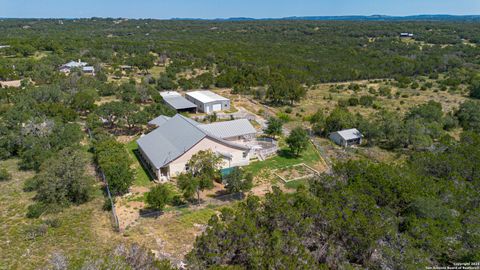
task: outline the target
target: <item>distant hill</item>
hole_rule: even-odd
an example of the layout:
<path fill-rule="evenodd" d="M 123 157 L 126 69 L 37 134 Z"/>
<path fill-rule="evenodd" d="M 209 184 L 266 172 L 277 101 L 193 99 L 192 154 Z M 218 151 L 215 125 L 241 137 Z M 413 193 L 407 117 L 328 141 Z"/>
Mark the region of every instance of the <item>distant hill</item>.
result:
<path fill-rule="evenodd" d="M 349 15 L 345 16 L 298 16 L 278 18 L 258 18 L 260 19 L 244 17 L 225 18 L 211 19 L 214 21 L 245 21 L 268 20 L 312 20 L 335 21 L 480 21 L 480 15 L 422 15 L 400 16 L 376 15 L 365 16 L 361 15 Z M 172 18 L 172 20 L 208 20 L 210 19 L 190 18 Z"/>

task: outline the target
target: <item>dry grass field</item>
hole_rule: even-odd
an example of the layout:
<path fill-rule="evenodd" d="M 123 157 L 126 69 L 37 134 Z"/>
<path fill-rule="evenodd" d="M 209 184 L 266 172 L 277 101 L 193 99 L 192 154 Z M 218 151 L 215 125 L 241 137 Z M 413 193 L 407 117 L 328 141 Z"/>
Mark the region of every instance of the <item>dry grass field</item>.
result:
<path fill-rule="evenodd" d="M 4 167 L 12 174 L 12 180 L 0 183 L 0 269 L 42 269 L 54 253 L 61 253 L 68 257 L 72 264 L 80 263 L 86 258 L 98 256 L 108 249 L 112 248 L 115 244 L 121 241 L 121 237 L 112 231 L 112 224 L 110 220 L 110 213 L 102 210 L 103 198 L 101 194 L 96 194 L 93 200 L 83 205 L 69 207 L 58 213 L 43 215 L 37 219 L 30 219 L 26 217 L 27 208 L 31 203 L 35 192 L 26 192 L 22 190 L 25 180 L 33 176 L 34 172 L 17 170 L 17 159 L 11 159 L 0 162 L 0 166 Z"/>

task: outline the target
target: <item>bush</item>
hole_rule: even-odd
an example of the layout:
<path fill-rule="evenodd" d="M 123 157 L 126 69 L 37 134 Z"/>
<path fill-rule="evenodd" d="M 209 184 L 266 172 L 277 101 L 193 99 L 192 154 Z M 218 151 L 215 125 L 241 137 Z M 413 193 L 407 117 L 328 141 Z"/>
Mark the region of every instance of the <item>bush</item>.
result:
<path fill-rule="evenodd" d="M 357 106 L 359 105 L 359 101 L 358 98 L 354 97 L 352 97 L 348 99 L 348 105 L 351 106 Z"/>
<path fill-rule="evenodd" d="M 374 102 L 374 98 L 371 96 L 361 96 L 359 100 L 360 105 L 367 107 L 371 107 L 372 106 Z"/>
<path fill-rule="evenodd" d="M 39 224 L 41 225 L 32 225 L 26 228 L 28 229 L 25 230 L 26 238 L 28 240 L 34 240 L 37 238 L 46 234 L 48 229 L 48 225 L 44 224 Z"/>
<path fill-rule="evenodd" d="M 171 201 L 171 204 L 174 206 L 181 206 L 186 204 L 186 202 L 181 198 L 183 197 L 179 195 L 175 195 L 175 197 L 174 195 Z"/>
<path fill-rule="evenodd" d="M 57 228 L 61 226 L 61 220 L 58 218 L 52 218 L 50 219 L 46 219 L 44 222 L 44 224 L 48 225 L 48 226 L 53 228 Z"/>
<path fill-rule="evenodd" d="M 379 88 L 379 95 L 383 96 L 387 96 L 391 95 L 391 88 L 384 86 L 383 86 Z"/>
<path fill-rule="evenodd" d="M 0 170 L 0 182 L 3 181 L 7 181 L 11 179 L 11 174 L 6 170 L 8 169 L 2 168 Z"/>
<path fill-rule="evenodd" d="M 146 196 L 146 201 L 149 207 L 153 209 L 159 210 L 163 210 L 166 205 L 172 201 L 172 193 L 168 186 L 164 184 L 162 184 L 154 187 L 150 189 Z"/>
<path fill-rule="evenodd" d="M 111 211 L 112 209 L 112 204 L 109 198 L 107 197 L 105 197 L 104 202 L 102 208 L 105 211 Z M 114 204 L 115 202 L 115 197 L 112 197 Z"/>
<path fill-rule="evenodd" d="M 285 110 L 285 113 L 289 114 L 292 113 L 292 108 L 291 107 L 287 107 Z"/>
<path fill-rule="evenodd" d="M 37 179 L 34 177 L 28 179 L 24 182 L 23 191 L 27 192 L 31 192 L 37 190 L 39 185 Z"/>
<path fill-rule="evenodd" d="M 41 216 L 47 209 L 47 207 L 45 204 L 41 203 L 34 203 L 36 204 L 29 205 L 27 209 L 27 212 L 26 217 L 29 218 L 37 218 Z"/>

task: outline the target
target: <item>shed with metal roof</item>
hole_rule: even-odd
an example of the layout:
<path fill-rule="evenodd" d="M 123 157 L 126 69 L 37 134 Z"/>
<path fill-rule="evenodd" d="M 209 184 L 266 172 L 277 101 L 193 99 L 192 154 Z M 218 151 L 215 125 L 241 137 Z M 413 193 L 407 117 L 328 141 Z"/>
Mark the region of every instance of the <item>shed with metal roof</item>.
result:
<path fill-rule="evenodd" d="M 337 144 L 346 147 L 361 144 L 363 136 L 357 129 L 353 128 L 351 129 L 347 129 L 330 133 L 329 138 Z"/>
<path fill-rule="evenodd" d="M 185 98 L 175 91 L 166 91 L 160 93 L 165 103 L 166 104 L 170 107 L 178 112 L 185 112 L 196 113 L 197 107 L 197 105 L 196 105 Z"/>
<path fill-rule="evenodd" d="M 211 91 L 205 90 L 199 90 L 195 91 L 189 92 L 185 94 L 185 98 L 193 103 L 197 106 L 198 110 L 205 113 L 209 113 L 222 111 L 230 109 L 230 100 L 215 93 Z"/>

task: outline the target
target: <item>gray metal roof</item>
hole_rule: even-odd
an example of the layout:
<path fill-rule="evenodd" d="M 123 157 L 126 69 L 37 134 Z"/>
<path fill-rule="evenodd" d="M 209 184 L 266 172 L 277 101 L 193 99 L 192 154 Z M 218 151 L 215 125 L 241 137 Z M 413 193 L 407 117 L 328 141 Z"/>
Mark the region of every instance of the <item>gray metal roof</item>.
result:
<path fill-rule="evenodd" d="M 154 125 L 158 127 L 159 127 L 168 121 L 168 120 L 172 118 L 164 115 L 158 116 L 160 117 L 155 118 L 148 122 L 149 125 Z"/>
<path fill-rule="evenodd" d="M 93 72 L 94 71 L 94 67 L 92 66 L 86 66 L 81 69 L 84 71 L 92 71 Z"/>
<path fill-rule="evenodd" d="M 208 124 L 200 125 L 198 127 L 208 133 L 216 137 L 224 139 L 234 137 L 247 135 L 254 134 L 257 132 L 255 129 L 247 119 L 240 119 L 236 120 L 228 121 Z"/>
<path fill-rule="evenodd" d="M 67 63 L 63 65 L 63 66 L 71 68 L 80 67 L 88 66 L 86 62 L 76 61 L 71 61 Z"/>
<path fill-rule="evenodd" d="M 230 100 L 217 94 L 211 91 L 206 90 L 203 90 L 199 91 L 192 91 L 185 94 L 205 104 L 206 103 L 208 103 L 218 101 L 226 101 Z"/>
<path fill-rule="evenodd" d="M 177 114 L 154 131 L 144 136 L 137 140 L 139 146 L 147 156 L 151 163 L 158 169 L 166 165 L 187 151 L 205 137 L 206 137 L 206 134 L 197 128 L 183 116 Z"/>
<path fill-rule="evenodd" d="M 344 140 L 349 140 L 362 138 L 363 136 L 357 129 L 353 128 L 354 129 L 348 129 L 335 132 L 340 135 Z"/>
<path fill-rule="evenodd" d="M 164 101 L 168 104 L 173 108 L 177 110 L 186 109 L 197 108 L 197 106 L 193 103 L 189 101 L 183 97 L 179 95 L 178 96 L 174 95 L 170 95 L 172 96 L 167 96 L 163 97 Z"/>
<path fill-rule="evenodd" d="M 182 155 L 207 136 L 213 139 L 230 146 L 242 149 L 248 149 L 248 147 L 237 145 L 210 134 L 199 128 L 200 124 L 191 119 L 190 119 L 179 114 L 177 114 L 162 124 L 156 129 L 150 133 L 141 137 L 136 142 L 154 167 L 158 169 L 165 166 Z"/>

